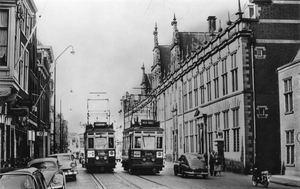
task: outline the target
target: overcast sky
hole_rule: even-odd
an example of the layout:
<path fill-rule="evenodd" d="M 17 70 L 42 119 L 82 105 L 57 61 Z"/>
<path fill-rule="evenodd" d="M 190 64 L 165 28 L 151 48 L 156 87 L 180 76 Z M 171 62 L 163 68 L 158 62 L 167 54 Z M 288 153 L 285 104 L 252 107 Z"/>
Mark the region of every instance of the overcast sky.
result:
<path fill-rule="evenodd" d="M 57 91 L 56 95 L 57 101 L 56 111 L 60 113 L 60 99 L 62 103 L 62 112 L 69 125 L 69 132 L 83 132 L 78 123 L 87 123 L 87 94 L 92 91 L 98 91 L 107 92 L 110 101 L 111 121 L 119 122 L 120 100 L 126 91 L 136 94 L 141 91 L 132 88 L 140 87 L 142 76 L 141 68 L 144 63 L 147 72 L 151 72 L 153 43 L 153 33 L 156 22 L 158 27 L 158 41 L 160 45 L 171 45 L 172 33 L 171 23 L 175 13 L 179 32 L 203 32 L 208 30 L 207 16 L 217 16 L 217 29 L 220 19 L 224 29 L 228 14 L 233 15 L 238 11 L 238 0 L 34 0 L 38 10 L 37 16 L 41 16 L 38 20 L 37 32 L 39 41 L 45 46 L 52 46 L 55 59 L 70 45 L 74 46 L 75 55 L 70 54 L 71 47 L 57 59 Z M 249 0 L 241 0 L 242 7 Z"/>

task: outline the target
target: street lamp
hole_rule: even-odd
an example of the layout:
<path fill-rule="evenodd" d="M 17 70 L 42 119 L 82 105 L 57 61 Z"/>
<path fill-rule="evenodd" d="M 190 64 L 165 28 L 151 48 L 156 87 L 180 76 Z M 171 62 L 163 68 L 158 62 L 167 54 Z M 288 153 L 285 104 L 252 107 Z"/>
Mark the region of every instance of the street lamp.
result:
<path fill-rule="evenodd" d="M 60 152 L 63 153 L 64 149 L 63 144 L 64 146 L 63 142 L 64 144 L 63 139 L 63 133 L 62 118 L 62 97 L 65 93 L 67 90 L 61 94 L 60 99 Z M 70 93 L 74 92 L 72 90 L 71 89 Z"/>
<path fill-rule="evenodd" d="M 72 49 L 71 54 L 74 54 L 75 53 L 74 49 L 72 45 L 70 45 L 60 54 L 59 55 L 55 60 L 54 65 L 54 81 L 53 85 L 54 83 L 53 89 L 54 87 L 54 130 L 53 134 L 54 148 L 54 153 L 56 153 L 56 129 L 55 131 L 56 127 L 56 66 L 58 58 L 60 58 L 60 57 L 67 49 L 71 47 Z"/>

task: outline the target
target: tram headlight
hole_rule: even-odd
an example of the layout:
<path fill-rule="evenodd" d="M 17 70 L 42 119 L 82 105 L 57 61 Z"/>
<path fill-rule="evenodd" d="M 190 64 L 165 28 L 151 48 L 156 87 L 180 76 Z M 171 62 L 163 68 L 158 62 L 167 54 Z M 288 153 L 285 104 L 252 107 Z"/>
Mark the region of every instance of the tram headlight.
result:
<path fill-rule="evenodd" d="M 155 159 L 153 156 L 151 159 L 154 163 Z"/>
<path fill-rule="evenodd" d="M 96 156 L 96 160 L 99 160 L 99 156 Z"/>
<path fill-rule="evenodd" d="M 163 154 L 162 151 L 157 151 L 156 153 L 156 157 L 159 158 L 163 158 Z"/>
<path fill-rule="evenodd" d="M 144 161 L 145 163 L 146 160 L 145 156 L 144 158 L 143 156 L 142 161 Z"/>
<path fill-rule="evenodd" d="M 104 156 L 104 160 L 107 160 L 108 159 L 107 156 Z"/>

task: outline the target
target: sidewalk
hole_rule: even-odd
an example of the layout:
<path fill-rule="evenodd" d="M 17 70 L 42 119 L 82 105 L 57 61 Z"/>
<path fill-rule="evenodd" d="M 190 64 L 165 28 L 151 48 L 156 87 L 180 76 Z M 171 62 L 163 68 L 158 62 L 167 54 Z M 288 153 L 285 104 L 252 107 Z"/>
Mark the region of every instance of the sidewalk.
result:
<path fill-rule="evenodd" d="M 270 178 L 271 183 L 281 184 L 282 185 L 289 186 L 300 187 L 300 177 L 295 176 L 281 175 L 272 175 Z"/>
<path fill-rule="evenodd" d="M 270 180 L 271 183 L 279 184 L 282 185 L 287 186 L 300 187 L 300 177 L 295 176 L 281 175 L 271 175 Z M 165 162 L 165 168 L 173 168 L 174 163 L 170 162 Z M 251 177 L 251 175 L 248 176 Z"/>

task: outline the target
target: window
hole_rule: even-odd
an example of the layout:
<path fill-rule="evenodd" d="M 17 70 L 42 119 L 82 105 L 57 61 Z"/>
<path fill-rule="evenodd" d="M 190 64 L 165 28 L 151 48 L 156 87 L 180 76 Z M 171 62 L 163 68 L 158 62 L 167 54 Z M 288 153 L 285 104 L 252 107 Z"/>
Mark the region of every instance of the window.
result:
<path fill-rule="evenodd" d="M 8 11 L 4 10 L 0 10 L 0 66 L 7 66 L 7 62 L 8 44 Z"/>
<path fill-rule="evenodd" d="M 294 160 L 295 162 L 295 156 L 294 145 L 295 147 L 294 140 L 294 130 L 288 130 L 290 131 L 286 131 L 286 163 L 287 165 L 291 165 L 295 163 Z"/>
<path fill-rule="evenodd" d="M 162 137 L 157 137 L 157 149 L 162 149 L 162 145 L 163 139 Z"/>
<path fill-rule="evenodd" d="M 256 111 L 257 109 L 257 117 L 260 118 L 267 118 L 268 116 L 269 115 L 265 112 L 268 110 L 267 106 L 257 106 Z"/>
<path fill-rule="evenodd" d="M 189 108 L 191 109 L 193 106 L 192 93 L 192 79 L 190 79 L 188 83 L 189 87 Z"/>
<path fill-rule="evenodd" d="M 187 109 L 187 82 L 185 82 L 183 88 L 183 93 L 184 107 L 184 111 L 188 110 Z"/>
<path fill-rule="evenodd" d="M 231 61 L 232 71 L 231 69 L 232 75 L 232 91 L 234 92 L 238 90 L 238 71 L 236 57 L 236 53 L 235 53 L 231 55 Z"/>
<path fill-rule="evenodd" d="M 196 124 L 196 119 L 195 121 L 194 128 L 195 128 L 194 132 L 195 140 L 195 149 L 196 153 L 198 149 L 198 143 L 199 141 L 198 136 L 199 128 Z"/>
<path fill-rule="evenodd" d="M 224 128 L 224 150 L 225 152 L 229 152 L 229 114 L 228 116 L 229 110 L 224 110 L 226 111 L 223 111 Z"/>
<path fill-rule="evenodd" d="M 197 77 L 194 77 L 194 93 L 195 103 L 195 107 L 199 106 L 198 105 L 198 84 Z"/>
<path fill-rule="evenodd" d="M 219 98 L 219 79 L 217 78 L 215 78 L 214 81 L 215 93 L 215 97 L 216 99 Z"/>
<path fill-rule="evenodd" d="M 141 148 L 141 137 L 135 137 L 135 146 L 133 147 L 137 148 Z"/>
<path fill-rule="evenodd" d="M 24 86 L 24 91 L 27 91 L 28 93 L 28 85 L 29 69 L 29 53 L 26 49 L 24 56 L 25 56 L 24 59 L 25 63 L 24 64 L 24 83 L 23 88 Z"/>
<path fill-rule="evenodd" d="M 215 125 L 216 123 L 215 127 L 215 131 L 218 131 L 220 128 L 220 113 L 216 113 L 215 116 Z"/>
<path fill-rule="evenodd" d="M 200 73 L 200 97 L 201 95 L 200 100 L 202 105 L 205 101 L 204 95 L 205 95 L 204 79 L 203 73 L 204 72 Z"/>
<path fill-rule="evenodd" d="M 212 123 L 212 115 L 208 115 L 210 116 L 207 116 L 207 120 L 208 136 L 208 141 L 209 151 L 212 151 L 213 149 L 213 138 Z"/>
<path fill-rule="evenodd" d="M 194 152 L 194 130 L 193 125 L 194 127 L 193 122 L 194 121 L 190 121 L 190 141 L 191 151 L 189 152 Z"/>
<path fill-rule="evenodd" d="M 184 123 L 185 137 L 185 152 L 189 152 L 189 141 L 188 126 L 188 122 L 186 122 Z"/>
<path fill-rule="evenodd" d="M 240 144 L 239 137 L 240 139 L 239 126 L 239 109 L 237 108 L 232 110 L 233 112 L 233 126 L 232 131 L 233 129 L 233 135 L 234 143 L 233 148 L 234 152 L 239 152 L 240 148 Z"/>
<path fill-rule="evenodd" d="M 180 124 L 179 127 L 179 144 L 181 150 L 182 148 L 182 124 Z"/>
<path fill-rule="evenodd" d="M 222 83 L 223 95 L 227 95 L 228 93 L 228 85 L 227 70 L 227 63 L 226 59 L 223 59 L 222 62 Z"/>
<path fill-rule="evenodd" d="M 108 147 L 110 148 L 114 148 L 114 138 L 110 137 L 108 138 L 109 140 L 109 146 Z"/>
<path fill-rule="evenodd" d="M 210 72 L 210 68 L 208 68 L 207 71 L 207 100 L 210 101 L 211 101 L 211 83 Z"/>
<path fill-rule="evenodd" d="M 181 112 L 182 106 L 182 97 L 181 99 L 182 95 L 182 91 L 180 86 L 179 88 L 179 95 L 178 96 L 179 100 L 177 101 L 179 101 L 178 112 L 181 113 L 182 111 Z"/>
<path fill-rule="evenodd" d="M 292 79 L 291 77 L 289 78 L 284 80 L 284 89 L 285 105 L 285 112 L 288 113 L 292 113 L 293 111 L 293 94 L 292 83 Z"/>
<path fill-rule="evenodd" d="M 88 148 L 94 148 L 94 138 L 88 138 Z"/>

